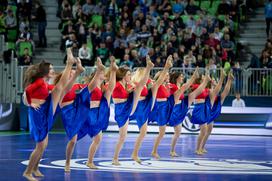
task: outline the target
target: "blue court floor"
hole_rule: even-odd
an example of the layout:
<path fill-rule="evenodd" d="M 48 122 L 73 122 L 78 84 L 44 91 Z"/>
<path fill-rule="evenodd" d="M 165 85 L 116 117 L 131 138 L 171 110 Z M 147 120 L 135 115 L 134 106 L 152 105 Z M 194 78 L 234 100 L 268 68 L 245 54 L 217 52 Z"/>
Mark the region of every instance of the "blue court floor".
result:
<path fill-rule="evenodd" d="M 73 181 L 96 180 L 94 181 L 107 180 L 115 181 L 124 180 L 150 181 L 154 178 L 156 181 L 171 180 L 199 180 L 203 181 L 214 180 L 272 180 L 272 137 L 248 136 L 212 135 L 207 145 L 208 154 L 202 156 L 198 156 L 194 154 L 195 147 L 197 136 L 188 134 L 182 135 L 177 145 L 177 153 L 182 156 L 174 159 L 169 156 L 171 138 L 171 134 L 165 136 L 159 148 L 160 160 L 155 160 L 150 157 L 150 153 L 153 145 L 156 134 L 148 134 L 144 141 L 140 154 L 143 161 L 141 165 L 130 159 L 134 144 L 137 134 L 129 133 L 127 140 L 120 155 L 121 166 L 112 166 L 111 163 L 115 145 L 119 135 L 115 133 L 105 133 L 99 149 L 97 152 L 95 162 L 99 168 L 98 170 L 90 170 L 85 165 L 87 160 L 88 148 L 91 142 L 90 138 L 86 137 L 77 143 L 71 164 L 71 174 L 64 174 L 65 151 L 67 139 L 64 133 L 54 133 L 49 135 L 49 144 L 47 149 L 40 164 L 40 170 L 46 176 L 40 180 L 60 181 L 58 180 Z M 26 167 L 30 153 L 34 147 L 34 143 L 28 134 L 20 134 L 0 133 L 0 180 L 7 181 L 25 180 L 21 175 Z"/>

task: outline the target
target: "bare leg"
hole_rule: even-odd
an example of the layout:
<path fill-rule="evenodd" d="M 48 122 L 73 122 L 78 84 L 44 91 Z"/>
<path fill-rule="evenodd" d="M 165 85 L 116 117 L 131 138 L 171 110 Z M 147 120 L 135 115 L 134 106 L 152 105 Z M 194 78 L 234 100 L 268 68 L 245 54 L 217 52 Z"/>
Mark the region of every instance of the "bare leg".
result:
<path fill-rule="evenodd" d="M 62 95 L 62 93 L 68 82 L 70 74 L 70 72 L 74 63 L 76 63 L 74 58 L 73 56 L 70 48 L 68 48 L 67 51 L 67 61 L 66 66 L 59 81 L 56 85 L 51 94 L 52 94 L 53 108 L 53 113 L 55 113 L 57 106 L 58 105 Z"/>
<path fill-rule="evenodd" d="M 210 95 L 211 105 L 213 106 L 215 99 L 220 91 L 222 87 L 223 82 L 225 77 L 225 73 L 223 68 L 221 68 L 220 71 L 220 79 L 218 83 L 215 87 L 213 91 L 211 91 L 209 97 Z"/>
<path fill-rule="evenodd" d="M 103 64 L 102 63 L 101 59 L 98 56 L 96 64 L 97 68 L 97 69 L 93 78 L 88 85 L 88 88 L 89 92 L 92 92 L 93 89 L 97 87 L 100 81 L 99 78 L 100 74 L 104 71 L 105 68 Z"/>
<path fill-rule="evenodd" d="M 39 163 L 41 156 L 41 152 L 42 154 L 45 149 L 47 145 L 47 143 L 48 135 L 43 141 L 36 143 L 36 146 L 34 150 L 31 154 L 29 159 L 29 163 L 26 169 L 23 174 L 23 176 L 27 179 L 31 181 L 36 181 L 36 180 L 33 176 L 32 174 L 34 170 L 34 166 L 35 168 L 38 162 Z"/>
<path fill-rule="evenodd" d="M 206 143 L 212 131 L 213 127 L 213 122 L 207 125 L 207 132 L 203 139 L 203 144 L 201 150 L 203 153 L 207 153 L 207 150 L 205 148 Z"/>
<path fill-rule="evenodd" d="M 48 136 L 47 136 L 44 141 L 43 146 L 43 150 L 41 150 L 39 154 L 39 158 L 38 158 L 36 163 L 35 164 L 34 169 L 33 167 L 33 172 L 34 176 L 39 177 L 43 177 L 44 175 L 39 171 L 38 166 L 41 159 L 46 148 L 48 144 Z"/>
<path fill-rule="evenodd" d="M 203 143 L 204 136 L 206 135 L 207 131 L 207 124 L 202 124 L 204 125 L 200 125 L 200 132 L 198 137 L 197 144 L 196 154 L 201 155 L 203 154 L 201 150 Z"/>
<path fill-rule="evenodd" d="M 96 165 L 93 162 L 94 156 L 97 150 L 97 148 L 98 148 L 102 138 L 102 132 L 101 132 L 93 138 L 93 141 L 91 145 L 90 146 L 89 151 L 88 162 L 86 164 L 89 168 L 94 169 L 98 169 Z"/>
<path fill-rule="evenodd" d="M 224 89 L 222 93 L 221 94 L 221 103 L 222 105 L 226 97 L 229 93 L 232 83 L 232 82 L 234 78 L 231 72 L 230 72 L 228 76 L 228 79 Z"/>
<path fill-rule="evenodd" d="M 172 157 L 176 157 L 180 156 L 176 153 L 175 149 L 176 145 L 176 143 L 181 133 L 181 124 L 180 124 L 174 127 L 174 134 L 172 139 L 171 146 L 170 156 Z"/>
<path fill-rule="evenodd" d="M 166 126 L 159 126 L 159 134 L 156 139 L 155 142 L 151 155 L 155 158 L 158 159 L 160 159 L 160 157 L 158 153 L 158 147 L 162 139 L 165 134 Z"/>
<path fill-rule="evenodd" d="M 113 91 L 116 84 L 116 72 L 118 69 L 118 67 L 115 62 L 115 59 L 112 55 L 110 58 L 111 62 L 110 69 L 110 73 L 109 84 L 108 88 L 105 92 L 105 96 L 107 100 L 108 104 L 109 106 L 110 104 L 111 95 Z"/>
<path fill-rule="evenodd" d="M 133 105 L 131 113 L 132 114 L 134 113 L 137 107 L 138 102 L 141 92 L 143 88 L 146 84 L 150 74 L 151 69 L 155 66 L 154 65 L 151 61 L 149 57 L 150 56 L 147 56 L 146 61 L 146 65 L 145 72 L 142 79 L 141 79 L 136 88 L 134 92 Z"/>
<path fill-rule="evenodd" d="M 141 163 L 141 161 L 138 156 L 139 149 L 140 149 L 142 142 L 147 132 L 147 122 L 141 127 L 140 132 L 136 140 L 133 152 L 131 157 L 132 157 L 133 160 L 139 163 Z"/>
<path fill-rule="evenodd" d="M 75 135 L 68 143 L 66 149 L 66 159 L 65 168 L 65 172 L 70 172 L 70 162 L 74 149 L 75 145 L 77 141 L 77 135 Z"/>
<path fill-rule="evenodd" d="M 119 155 L 122 148 L 127 135 L 127 131 L 128 125 L 129 122 L 127 121 L 125 125 L 123 127 L 119 128 L 119 137 L 115 150 L 113 159 L 112 164 L 117 166 L 120 165 L 119 160 Z"/>

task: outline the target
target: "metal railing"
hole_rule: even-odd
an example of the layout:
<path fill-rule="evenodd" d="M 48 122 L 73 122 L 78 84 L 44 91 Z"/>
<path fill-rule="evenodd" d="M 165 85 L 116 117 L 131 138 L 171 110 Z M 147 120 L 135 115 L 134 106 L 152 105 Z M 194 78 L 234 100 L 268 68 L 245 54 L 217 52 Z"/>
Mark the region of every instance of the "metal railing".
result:
<path fill-rule="evenodd" d="M 245 70 L 239 69 L 234 69 L 233 72 L 235 78 L 231 88 L 230 95 L 234 95 L 236 92 L 240 92 L 242 96 L 272 96 L 272 69 L 249 69 Z M 11 64 L 5 64 L 2 60 L 0 63 L 0 103 L 20 103 L 22 94 L 24 90 L 23 87 L 23 79 L 27 66 L 17 66 L 17 60 L 14 58 L 12 58 Z M 184 74 L 187 79 L 193 74 L 194 68 L 172 68 L 169 72 L 180 72 Z M 85 72 L 80 75 L 77 81 L 81 82 L 85 76 L 89 75 L 96 69 L 93 67 L 87 67 Z M 214 69 L 210 71 L 210 75 L 218 81 L 220 74 L 220 69 Z M 159 71 L 163 69 L 162 68 L 154 67 L 151 72 L 151 78 Z M 64 68 L 64 66 L 54 66 L 55 72 L 61 72 Z M 205 72 L 205 68 L 199 68 L 201 74 Z"/>

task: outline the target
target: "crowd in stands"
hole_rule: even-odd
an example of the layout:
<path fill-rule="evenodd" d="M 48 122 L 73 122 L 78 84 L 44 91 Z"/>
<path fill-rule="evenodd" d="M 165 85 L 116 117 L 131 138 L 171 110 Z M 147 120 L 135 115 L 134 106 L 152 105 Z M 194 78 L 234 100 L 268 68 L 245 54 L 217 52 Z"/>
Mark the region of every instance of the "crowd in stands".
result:
<path fill-rule="evenodd" d="M 7 50 L 2 54 L 4 54 L 3 59 L 4 57 L 5 62 L 10 62 L 11 52 L 14 51 L 14 56 L 17 56 L 19 65 L 29 65 L 33 63 L 32 58 L 33 60 L 33 56 L 35 49 L 35 44 L 33 40 L 33 34 L 32 32 L 33 22 L 37 20 L 40 15 L 37 15 L 38 11 L 37 6 L 33 8 L 32 0 L 1 0 L 0 9 L 0 34 L 4 35 L 7 46 Z M 38 4 L 40 3 L 35 3 Z"/>
<path fill-rule="evenodd" d="M 109 56 L 113 55 L 120 60 L 120 65 L 126 65 L 130 67 L 144 66 L 144 58 L 148 54 L 156 66 L 160 67 L 164 64 L 166 57 L 171 53 L 174 57 L 174 66 L 188 68 L 197 66 L 202 67 L 208 66 L 212 69 L 220 66 L 224 66 L 228 69 L 235 64 L 236 50 L 236 41 L 235 36 L 241 20 L 241 12 L 240 8 L 243 1 L 235 0 L 230 1 L 224 0 L 199 1 L 189 0 L 133 0 L 129 1 L 119 0 L 103 1 L 89 0 L 59 0 L 59 8 L 57 15 L 61 20 L 59 27 L 62 34 L 62 39 L 60 49 L 64 51 L 68 47 L 73 47 L 74 53 L 84 61 L 84 65 L 93 66 L 96 55 L 100 57 L 106 65 L 109 64 Z"/>

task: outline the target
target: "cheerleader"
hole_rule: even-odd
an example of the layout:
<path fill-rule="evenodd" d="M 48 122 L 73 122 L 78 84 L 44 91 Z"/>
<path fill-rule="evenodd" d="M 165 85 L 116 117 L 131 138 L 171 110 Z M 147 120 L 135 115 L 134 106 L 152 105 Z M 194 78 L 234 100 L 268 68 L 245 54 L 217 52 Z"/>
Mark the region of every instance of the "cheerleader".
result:
<path fill-rule="evenodd" d="M 25 74 L 24 82 L 25 88 L 24 98 L 24 103 L 29 106 L 28 111 L 28 116 L 31 136 L 32 136 L 36 143 L 36 146 L 34 150 L 31 154 L 29 159 L 29 163 L 26 169 L 23 174 L 24 177 L 29 180 L 33 181 L 37 180 L 35 179 L 32 174 L 38 177 L 42 177 L 43 175 L 38 169 L 38 165 L 46 147 L 48 143 L 48 131 L 53 127 L 54 118 L 53 118 L 60 100 L 62 92 L 67 84 L 72 67 L 75 62 L 75 60 L 72 54 L 71 49 L 67 49 L 67 61 L 66 66 L 60 79 L 59 83 L 53 88 L 51 93 L 49 93 L 51 87 L 45 82 L 54 76 L 54 72 L 52 64 L 43 61 L 38 64 L 30 66 L 27 70 Z"/>
<path fill-rule="evenodd" d="M 209 107 L 206 102 L 209 101 L 209 90 L 210 89 L 206 88 L 195 98 L 194 103 L 194 108 L 192 114 L 191 122 L 194 124 L 199 124 L 200 126 L 200 131 L 197 142 L 197 148 L 195 153 L 199 155 L 201 155 L 202 154 L 201 150 L 203 142 L 203 138 L 207 131 L 207 123 L 209 119 L 210 114 L 209 111 Z M 193 90 L 197 89 L 200 85 L 200 82 L 204 80 L 204 81 L 209 82 L 210 80 L 210 78 L 208 74 L 208 71 L 206 71 L 206 75 L 204 79 L 203 75 L 202 78 L 196 79 L 196 83 L 192 85 Z"/>
<path fill-rule="evenodd" d="M 90 108 L 88 112 L 88 117 L 82 129 L 86 130 L 87 127 L 87 132 L 89 136 L 93 138 L 92 143 L 89 148 L 88 159 L 87 163 L 86 164 L 89 168 L 93 169 L 97 169 L 97 166 L 93 163 L 94 156 L 98 148 L 102 138 L 102 131 L 105 131 L 107 128 L 109 123 L 110 111 L 110 103 L 111 95 L 115 86 L 116 82 L 116 72 L 118 68 L 115 62 L 115 59 L 112 55 L 110 58 L 111 63 L 109 73 L 109 80 L 107 84 L 105 86 L 103 83 L 105 80 L 105 72 L 103 71 L 100 75 L 98 79 L 97 85 L 94 90 L 90 92 Z"/>
<path fill-rule="evenodd" d="M 127 68 L 123 67 L 119 68 L 116 74 L 116 85 L 113 91 L 112 95 L 113 101 L 115 105 L 115 119 L 118 125 L 119 129 L 119 137 L 118 141 L 116 145 L 113 159 L 112 164 L 115 165 L 120 165 L 119 160 L 119 154 L 121 150 L 127 135 L 127 129 L 129 121 L 128 121 L 130 116 L 135 112 L 140 96 L 141 92 L 147 81 L 149 77 L 150 71 L 153 67 L 154 66 L 152 62 L 148 59 L 146 59 L 146 66 L 145 71 L 143 77 L 135 88 L 134 88 L 130 85 L 131 79 L 131 71 Z"/>
<path fill-rule="evenodd" d="M 69 139 L 66 149 L 66 155 L 65 172 L 70 172 L 70 162 L 74 149 L 76 142 L 83 137 L 80 133 L 80 129 L 85 120 L 87 119 L 86 108 L 89 108 L 89 92 L 93 90 L 96 85 L 93 80 L 87 87 L 83 84 L 74 84 L 75 81 L 78 75 L 84 71 L 84 68 L 82 67 L 80 59 L 78 57 L 77 62 L 77 67 L 76 71 L 71 71 L 73 74 L 69 77 L 71 77 L 65 89 L 62 100 L 60 104 L 61 111 L 61 115 L 65 130 L 67 135 Z M 99 75 L 103 70 L 104 68 L 100 60 L 97 63 L 97 71 Z M 61 74 L 55 79 L 55 83 L 57 83 Z M 79 92 L 76 96 L 76 94 L 79 90 Z"/>
<path fill-rule="evenodd" d="M 178 157 L 178 155 L 175 150 L 176 143 L 181 133 L 181 131 L 182 123 L 189 109 L 189 108 L 196 97 L 197 96 L 201 93 L 206 86 L 208 82 L 206 78 L 199 87 L 192 92 L 186 97 L 184 96 L 184 92 L 188 89 L 199 75 L 198 74 L 198 68 L 197 68 L 192 76 L 187 82 L 183 84 L 184 80 L 184 75 L 178 72 L 175 72 L 171 74 L 170 75 L 171 90 L 170 88 L 171 93 L 174 97 L 174 104 L 169 120 L 169 126 L 174 127 L 174 134 L 171 143 L 171 147 L 170 156 L 173 157 Z"/>
<path fill-rule="evenodd" d="M 171 59 L 169 59 L 164 68 L 161 74 L 162 77 L 153 83 L 150 79 L 147 81 L 147 85 L 145 85 L 141 93 L 137 107 L 134 113 L 130 118 L 132 120 L 136 120 L 140 132 L 136 140 L 133 152 L 131 158 L 135 161 L 139 163 L 141 163 L 141 159 L 139 159 L 138 154 L 141 144 L 147 132 L 147 121 L 150 113 L 154 104 L 155 98 L 156 97 L 152 95 L 156 95 L 159 87 L 163 82 L 165 75 L 168 73 L 169 69 L 172 65 L 172 64 L 169 60 Z M 132 78 L 132 82 L 137 85 L 141 78 L 144 73 L 145 69 L 143 68 L 139 68 L 135 73 L 135 74 Z M 151 59 L 148 56 L 147 59 Z"/>
<path fill-rule="evenodd" d="M 152 92 L 155 98 L 154 105 L 154 106 L 149 116 L 149 122 L 156 122 L 159 126 L 159 133 L 155 140 L 155 141 L 151 154 L 151 156 L 157 159 L 161 158 L 160 157 L 157 150 L 160 143 L 165 133 L 166 125 L 168 122 L 171 110 L 171 104 L 169 99 L 168 101 L 168 99 L 170 95 L 169 78 L 169 74 L 168 72 L 169 70 L 172 66 L 172 56 L 167 57 L 166 65 L 164 71 L 157 72 L 157 73 L 153 79 L 158 80 L 159 84 L 156 84 L 157 88 Z"/>
<path fill-rule="evenodd" d="M 215 119 L 218 118 L 221 113 L 221 109 L 225 99 L 229 93 L 234 77 L 233 78 L 232 72 L 229 72 L 227 82 L 223 91 L 220 96 L 217 96 L 222 87 L 223 80 L 225 76 L 225 74 L 224 74 L 221 69 L 221 75 L 223 74 L 224 76 L 220 76 L 223 78 L 220 78 L 220 79 L 217 85 L 215 86 L 214 95 L 210 96 L 210 118 L 208 122 L 207 123 L 207 131 L 203 139 L 203 143 L 201 148 L 201 152 L 203 153 L 207 153 L 207 151 L 205 148 L 206 143 L 211 133 L 213 128 L 213 124 Z"/>

